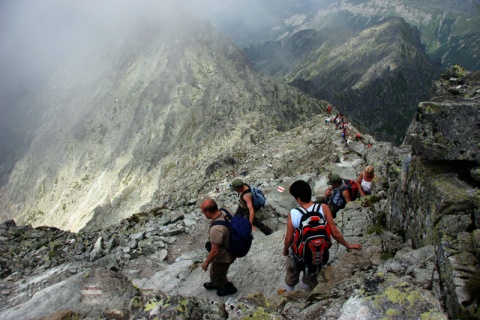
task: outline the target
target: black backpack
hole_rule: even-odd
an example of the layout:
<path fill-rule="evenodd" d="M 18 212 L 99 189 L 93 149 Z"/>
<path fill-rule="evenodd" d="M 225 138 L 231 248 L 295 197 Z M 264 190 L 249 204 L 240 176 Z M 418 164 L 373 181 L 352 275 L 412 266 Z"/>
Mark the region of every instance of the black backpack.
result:
<path fill-rule="evenodd" d="M 328 261 L 329 257 L 329 249 L 331 246 L 331 233 L 330 228 L 321 210 L 321 203 L 315 203 L 311 212 L 302 207 L 297 208 L 302 214 L 299 227 L 295 229 L 294 236 L 294 240 L 292 246 L 293 253 L 297 262 L 301 264 L 304 268 L 305 274 L 318 272 Z"/>
<path fill-rule="evenodd" d="M 242 216 L 238 215 L 233 216 L 226 208 L 219 209 L 224 212 L 227 216 L 226 221 L 214 221 L 211 226 L 218 225 L 222 225 L 228 227 L 230 230 L 230 236 L 229 245 L 227 249 L 231 255 L 238 258 L 243 257 L 248 253 L 251 247 L 253 239 L 252 232 L 252 227 L 250 221 L 246 218 Z"/>

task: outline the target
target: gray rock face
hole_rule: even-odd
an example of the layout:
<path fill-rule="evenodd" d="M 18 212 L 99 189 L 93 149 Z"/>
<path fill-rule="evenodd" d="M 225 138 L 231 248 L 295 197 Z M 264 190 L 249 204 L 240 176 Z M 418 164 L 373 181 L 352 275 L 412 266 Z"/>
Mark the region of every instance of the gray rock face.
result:
<path fill-rule="evenodd" d="M 17 297 L 16 308 L 1 311 L 2 319 L 35 319 L 48 316 L 58 309 L 71 310 L 80 315 L 89 315 L 93 317 L 97 317 L 103 314 L 106 305 L 109 309 L 121 310 L 127 307 L 131 299 L 138 294 L 136 289 L 133 286 L 125 277 L 120 274 L 103 269 L 93 269 L 73 275 L 66 275 L 64 280 L 56 283 L 38 291 L 32 295 L 29 294 L 29 299 Z M 33 285 L 36 279 L 32 279 L 27 285 Z M 55 271 L 60 274 L 66 271 L 59 269 Z"/>
<path fill-rule="evenodd" d="M 478 307 L 474 301 L 478 296 L 478 281 L 475 280 L 478 274 L 478 253 L 479 240 L 477 236 L 479 227 L 478 212 L 479 201 L 478 184 L 475 174 L 479 159 L 478 154 L 480 150 L 476 137 L 479 127 L 466 125 L 461 119 L 467 119 L 473 123 L 478 123 L 479 115 L 479 73 L 468 73 L 459 66 L 454 66 L 446 72 L 436 84 L 436 93 L 430 101 L 421 104 L 410 127 L 406 142 L 411 144 L 413 156 L 403 154 L 397 164 L 392 164 L 389 174 L 389 180 L 400 178 L 397 182 L 390 184 L 387 223 L 389 227 L 412 241 L 415 248 L 431 245 L 435 246 L 438 269 L 439 287 L 431 289 L 444 295 L 449 316 L 455 318 L 463 315 L 478 316 Z"/>
<path fill-rule="evenodd" d="M 478 72 L 470 74 L 459 67 L 454 67 L 444 74 L 442 80 L 436 82 L 436 93 L 432 101 L 424 102 L 419 105 L 413 121 L 407 133 L 405 143 L 411 145 L 414 153 L 420 155 L 423 159 L 436 161 L 445 160 L 473 161 L 478 163 L 480 159 L 478 140 L 480 128 L 477 124 L 480 122 L 480 95 L 478 81 L 479 77 Z M 439 102 L 439 98 L 444 100 Z"/>
<path fill-rule="evenodd" d="M 480 127 L 473 125 L 469 125 L 480 122 L 480 102 L 468 101 L 463 102 L 443 103 L 427 102 L 421 103 L 418 108 L 414 121 L 407 134 L 406 143 L 410 144 L 414 152 L 429 160 L 443 160 L 480 161 L 480 156 L 476 151 L 478 148 L 478 136 L 480 133 Z M 462 118 L 457 118 L 460 113 Z"/>

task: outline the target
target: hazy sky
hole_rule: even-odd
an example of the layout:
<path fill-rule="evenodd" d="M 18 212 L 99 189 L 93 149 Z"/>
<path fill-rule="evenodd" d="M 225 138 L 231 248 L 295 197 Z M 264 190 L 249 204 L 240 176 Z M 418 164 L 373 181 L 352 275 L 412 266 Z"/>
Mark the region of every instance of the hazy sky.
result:
<path fill-rule="evenodd" d="M 0 115 L 0 133 L 4 134 L 5 130 L 19 130 L 16 121 L 22 118 L 24 113 L 32 103 L 31 99 L 46 81 L 55 68 L 76 49 L 86 44 L 91 45 L 100 42 L 107 42 L 129 33 L 130 29 L 135 27 L 135 22 L 139 19 L 155 18 L 168 10 L 170 5 L 182 3 L 194 14 L 206 19 L 216 17 L 213 25 L 239 23 L 246 33 L 255 28 L 257 24 L 265 24 L 277 19 L 282 6 L 297 6 L 301 3 L 321 2 L 326 0 L 298 0 L 294 2 L 287 0 L 83 0 L 0 0 Z"/>
<path fill-rule="evenodd" d="M 135 27 L 135 21 L 154 18 L 168 10 L 168 5 L 175 1 L 163 0 L 0 0 L 0 170 L 2 162 L 23 139 L 23 133 L 32 126 L 25 122 L 25 115 L 34 103 L 34 98 L 56 68 L 76 50 L 86 45 L 93 46 L 99 43 L 108 43 L 128 34 L 131 29 Z"/>

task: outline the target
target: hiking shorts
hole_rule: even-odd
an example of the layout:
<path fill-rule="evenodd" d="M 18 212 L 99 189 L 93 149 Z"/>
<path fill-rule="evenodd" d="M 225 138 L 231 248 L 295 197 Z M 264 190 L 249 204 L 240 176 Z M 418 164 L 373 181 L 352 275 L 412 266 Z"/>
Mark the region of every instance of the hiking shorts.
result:
<path fill-rule="evenodd" d="M 288 257 L 287 255 L 285 282 L 288 286 L 293 287 L 299 283 L 300 274 L 304 268 L 296 266 L 295 258 L 289 255 Z M 307 275 L 303 274 L 302 277 L 302 282 L 308 285 L 311 290 L 315 288 L 318 283 L 317 278 L 317 274 L 311 274 Z"/>

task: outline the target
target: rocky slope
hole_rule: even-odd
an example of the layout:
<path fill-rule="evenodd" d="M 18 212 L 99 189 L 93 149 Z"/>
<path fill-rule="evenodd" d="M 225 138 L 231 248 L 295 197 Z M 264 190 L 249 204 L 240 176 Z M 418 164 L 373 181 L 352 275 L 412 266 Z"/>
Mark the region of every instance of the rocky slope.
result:
<path fill-rule="evenodd" d="M 251 70 L 241 50 L 207 24 L 194 19 L 178 7 L 176 11 L 163 11 L 154 6 L 150 16 L 133 15 L 131 24 L 135 26 L 107 42 L 90 43 L 77 52 L 51 78 L 49 84 L 34 106 L 30 116 L 37 120 L 38 126 L 31 145 L 23 158 L 16 162 L 8 183 L 0 189 L 0 217 L 3 221 L 14 217 L 20 224 L 47 225 L 78 232 L 89 221 L 96 227 L 109 226 L 135 213 L 160 208 L 180 206 L 190 202 L 224 168 L 230 170 L 244 165 L 248 155 L 242 151 L 243 147 L 257 144 L 268 137 L 296 126 L 309 117 L 324 110 L 326 103 L 309 97 L 283 83 L 260 76 Z"/>
<path fill-rule="evenodd" d="M 469 136 L 463 132 L 463 122 L 454 120 L 449 111 L 463 120 L 464 110 L 479 109 L 479 75 L 455 68 L 445 73 L 444 78 L 436 83 L 438 96 L 420 105 L 409 132 L 411 144 L 395 148 L 390 144 L 375 141 L 369 136 L 345 146 L 333 126 L 325 124 L 322 116 L 314 117 L 303 125 L 264 141 L 259 150 L 256 145 L 247 148 L 250 164 L 246 181 L 263 189 L 269 201 L 262 216 L 276 232 L 268 237 L 257 231 L 251 253 L 233 263 L 229 276 L 241 290 L 231 297 L 221 298 L 201 286 L 209 277 L 197 266 L 206 256 L 203 244 L 208 226 L 197 205 L 206 195 L 232 209 L 238 198 L 226 189 L 227 183 L 221 175 L 212 182 L 211 188 L 199 193 L 191 206 L 139 214 L 106 229 L 71 233 L 50 227 L 34 228 L 9 222 L 0 225 L 1 275 L 1 295 L 0 314 L 2 319 L 35 318 L 170 319 L 241 319 L 245 317 L 264 319 L 413 319 L 479 318 L 478 291 L 480 234 L 479 230 L 478 159 L 462 158 L 462 153 L 433 152 L 427 148 L 443 148 L 431 140 L 429 130 L 434 127 L 434 138 L 442 138 L 446 144 L 452 131 L 458 132 L 458 148 L 472 148 Z M 278 185 L 286 188 L 297 179 L 307 179 L 311 184 L 315 195 L 321 195 L 326 187 L 327 174 L 333 171 L 354 179 L 365 164 L 373 164 L 377 174 L 373 195 L 351 203 L 337 216 L 336 222 L 348 240 L 363 244 L 362 252 L 349 252 L 337 244 L 332 247 L 329 264 L 319 276 L 320 283 L 311 293 L 300 290 L 278 296 L 277 290 L 283 286 L 284 258 L 281 254 L 287 210 L 295 205 L 290 195 L 277 191 Z M 453 119 L 449 124 L 441 124 L 444 117 Z M 273 168 L 268 168 L 266 159 L 273 159 Z M 478 113 L 470 120 L 478 122 Z M 214 190 L 217 185 L 221 186 L 221 192 Z M 427 111 L 435 104 L 435 112 Z"/>

